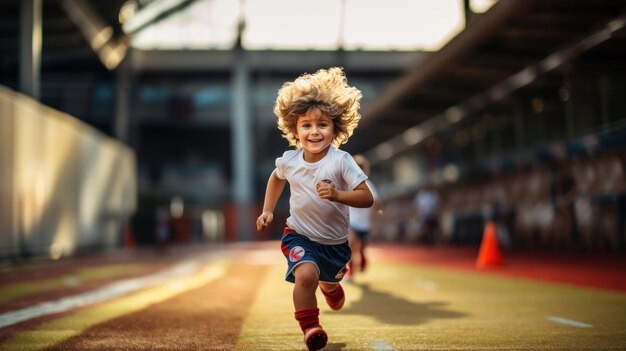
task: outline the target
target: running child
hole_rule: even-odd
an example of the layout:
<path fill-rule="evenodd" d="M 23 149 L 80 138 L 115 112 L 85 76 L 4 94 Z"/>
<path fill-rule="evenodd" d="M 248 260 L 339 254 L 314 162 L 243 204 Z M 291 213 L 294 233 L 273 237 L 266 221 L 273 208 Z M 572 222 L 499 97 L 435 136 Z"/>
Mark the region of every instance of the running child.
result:
<path fill-rule="evenodd" d="M 286 82 L 279 90 L 274 109 L 282 136 L 296 149 L 287 151 L 275 161 L 276 167 L 270 176 L 267 185 L 262 213 L 256 221 L 257 229 L 261 231 L 273 222 L 273 212 L 287 181 L 290 187 L 290 210 L 281 244 L 281 249 L 287 260 L 286 280 L 295 284 L 292 296 L 297 320 L 304 335 L 304 342 L 309 350 L 319 350 L 327 344 L 327 335 L 320 324 L 316 293 L 318 285 L 331 309 L 338 310 L 342 308 L 345 301 L 344 291 L 339 283 L 346 273 L 351 254 L 348 242 L 349 220 L 349 207 L 371 207 L 374 198 L 365 182 L 367 177 L 357 165 L 350 154 L 338 149 L 351 136 L 361 117 L 359 112 L 361 93 L 357 88 L 349 86 L 343 68 L 319 69 L 315 74 L 303 74 L 292 82 Z"/>

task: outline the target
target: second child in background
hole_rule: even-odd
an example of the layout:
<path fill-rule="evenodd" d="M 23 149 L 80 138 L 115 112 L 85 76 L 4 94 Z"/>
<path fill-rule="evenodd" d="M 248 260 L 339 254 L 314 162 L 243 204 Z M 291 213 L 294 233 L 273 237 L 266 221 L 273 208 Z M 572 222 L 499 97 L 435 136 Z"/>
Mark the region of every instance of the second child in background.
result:
<path fill-rule="evenodd" d="M 368 262 L 365 250 L 372 227 L 373 215 L 382 213 L 377 189 L 369 179 L 366 182 L 373 196 L 374 202 L 373 206 L 369 208 L 360 208 L 350 207 L 350 225 L 349 242 L 352 253 L 352 257 L 349 264 L 348 279 L 353 279 L 356 273 L 364 271 Z M 359 154 L 354 156 L 354 160 L 368 177 L 370 173 L 370 166 L 369 162 L 364 156 Z"/>

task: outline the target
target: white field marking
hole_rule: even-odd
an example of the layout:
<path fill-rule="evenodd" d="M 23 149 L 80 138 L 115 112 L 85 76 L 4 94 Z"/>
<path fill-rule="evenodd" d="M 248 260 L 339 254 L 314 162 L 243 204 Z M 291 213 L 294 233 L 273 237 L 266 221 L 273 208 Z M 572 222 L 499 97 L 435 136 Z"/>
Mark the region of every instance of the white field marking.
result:
<path fill-rule="evenodd" d="M 373 341 L 371 344 L 371 346 L 372 350 L 379 351 L 394 351 L 395 349 L 388 343 L 384 341 Z"/>
<path fill-rule="evenodd" d="M 564 324 L 580 328 L 591 328 L 592 326 L 593 325 L 577 321 L 564 318 L 556 316 L 549 316 L 545 319 L 552 322 Z"/>
<path fill-rule="evenodd" d="M 435 291 L 439 288 L 438 287 L 437 283 L 433 281 L 421 279 L 420 278 L 417 278 L 413 279 L 413 285 L 427 291 Z"/>
<path fill-rule="evenodd" d="M 197 270 L 199 266 L 203 263 L 203 260 L 197 258 L 187 260 L 180 263 L 167 270 L 144 277 L 123 280 L 105 286 L 100 289 L 62 298 L 55 301 L 45 302 L 29 307 L 0 314 L 0 328 L 4 327 L 35 318 L 56 313 L 65 312 L 76 308 L 90 305 L 108 300 L 152 286 L 158 285 L 172 278 L 190 274 Z"/>

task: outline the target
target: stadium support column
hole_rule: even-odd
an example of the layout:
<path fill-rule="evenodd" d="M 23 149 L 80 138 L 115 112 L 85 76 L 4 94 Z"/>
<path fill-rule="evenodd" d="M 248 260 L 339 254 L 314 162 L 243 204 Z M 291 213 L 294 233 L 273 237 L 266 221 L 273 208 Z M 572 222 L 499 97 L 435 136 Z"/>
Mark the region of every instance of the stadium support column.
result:
<path fill-rule="evenodd" d="M 115 110 L 112 129 L 115 137 L 123 143 L 129 144 L 130 102 L 129 104 L 132 73 L 130 65 L 131 65 L 131 59 L 130 55 L 127 55 L 116 69 L 115 93 Z"/>
<path fill-rule="evenodd" d="M 21 92 L 30 96 L 36 100 L 40 100 L 40 74 L 42 41 L 42 0 L 23 0 L 21 4 L 20 39 L 20 76 L 19 80 L 20 84 L 19 88 Z"/>
<path fill-rule="evenodd" d="M 235 218 L 233 218 L 238 240 L 251 240 L 253 224 L 252 204 L 253 194 L 252 186 L 253 174 L 251 149 L 252 139 L 250 115 L 249 80 L 249 71 L 243 49 L 239 48 L 235 50 L 236 57 L 231 79 L 231 113 L 232 117 L 231 128 L 231 149 L 234 181 L 231 186 L 235 204 Z"/>
<path fill-rule="evenodd" d="M 0 93 L 0 234 L 0 246 L 2 253 L 2 258 L 19 256 L 19 250 L 20 234 L 18 225 L 19 221 L 17 215 L 18 208 L 16 184 L 15 179 L 18 173 L 16 168 L 15 133 L 16 135 L 15 119 L 13 113 L 14 106 L 10 100 L 13 95 L 2 89 L 2 93 Z"/>

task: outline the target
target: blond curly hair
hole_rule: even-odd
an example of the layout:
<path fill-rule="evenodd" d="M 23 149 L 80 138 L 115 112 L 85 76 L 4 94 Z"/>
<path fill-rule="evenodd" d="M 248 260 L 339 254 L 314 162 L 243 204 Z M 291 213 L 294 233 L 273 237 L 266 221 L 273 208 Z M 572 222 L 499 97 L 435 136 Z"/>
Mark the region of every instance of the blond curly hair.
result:
<path fill-rule="evenodd" d="M 347 142 L 361 118 L 359 111 L 362 94 L 357 88 L 349 86 L 342 67 L 333 67 L 328 69 L 321 69 L 313 74 L 305 73 L 292 82 L 287 82 L 279 89 L 277 98 L 274 107 L 274 113 L 278 119 L 278 127 L 282 133 L 282 137 L 288 140 L 291 146 L 300 147 L 295 135 L 297 119 L 312 110 L 317 110 L 330 117 L 334 125 L 334 136 L 332 144 L 338 146 Z"/>

